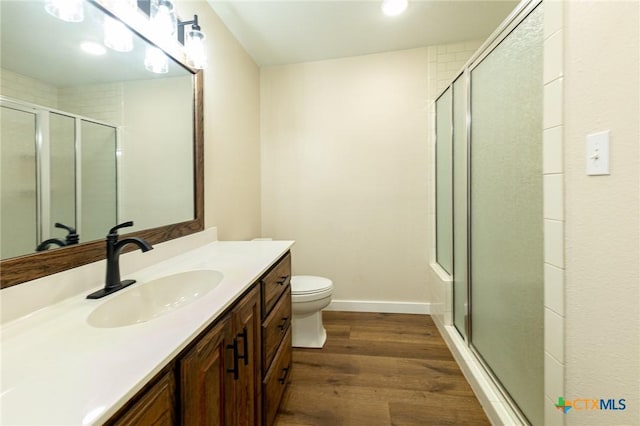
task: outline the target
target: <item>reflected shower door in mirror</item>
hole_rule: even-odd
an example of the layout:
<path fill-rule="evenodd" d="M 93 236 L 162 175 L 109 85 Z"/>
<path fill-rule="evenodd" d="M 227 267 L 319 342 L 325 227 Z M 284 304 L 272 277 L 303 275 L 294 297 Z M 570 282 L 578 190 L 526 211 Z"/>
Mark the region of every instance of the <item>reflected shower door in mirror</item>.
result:
<path fill-rule="evenodd" d="M 104 230 L 117 220 L 116 159 L 116 127 L 19 103 L 2 101 L 0 152 L 2 156 L 2 222 L 0 230 L 2 234 L 1 256 L 8 258 L 66 245 L 67 230 L 54 226 L 58 222 L 76 230 L 78 234 L 89 240 L 101 238 Z"/>
<path fill-rule="evenodd" d="M 2 105 L 0 117 L 0 203 L 1 208 L 0 219 L 0 245 L 0 254 L 4 257 L 12 257 L 31 252 L 35 249 L 38 240 L 36 222 L 37 224 L 36 169 L 36 128 L 37 116 L 33 111 L 10 108 Z"/>
<path fill-rule="evenodd" d="M 144 57 L 151 44 L 131 31 L 133 46 L 131 51 L 123 52 L 105 47 L 106 23 L 111 17 L 91 2 L 84 2 L 84 21 L 69 23 L 50 15 L 44 9 L 44 1 L 1 2 L 1 76 L 0 94 L 2 101 L 2 191 L 0 195 L 2 245 L 0 259 L 7 259 L 36 252 L 36 246 L 49 238 L 64 239 L 66 231 L 53 226 L 57 222 L 76 228 L 82 243 L 103 238 L 107 230 L 123 220 L 133 220 L 136 226 L 131 231 L 145 230 L 195 220 L 194 168 L 195 101 L 193 72 L 160 52 L 168 64 L 161 74 L 147 70 Z M 86 41 L 103 48 L 101 55 L 85 53 L 80 47 Z M 24 22 L 29 22 L 30 31 L 24 31 Z"/>

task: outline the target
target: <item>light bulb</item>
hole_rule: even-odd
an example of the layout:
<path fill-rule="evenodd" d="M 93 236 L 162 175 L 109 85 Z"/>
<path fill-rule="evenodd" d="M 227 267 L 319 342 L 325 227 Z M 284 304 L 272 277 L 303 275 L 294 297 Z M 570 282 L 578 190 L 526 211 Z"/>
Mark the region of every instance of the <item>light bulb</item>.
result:
<path fill-rule="evenodd" d="M 105 16 L 104 21 L 104 45 L 119 52 L 128 52 L 133 50 L 133 34 L 123 23 L 109 16 Z"/>
<path fill-rule="evenodd" d="M 204 43 L 205 35 L 200 30 L 192 29 L 185 34 L 185 48 L 187 59 L 187 64 L 196 69 L 205 69 L 207 64 Z"/>
<path fill-rule="evenodd" d="M 98 56 L 103 55 L 106 53 L 106 49 L 101 45 L 100 44 L 88 41 L 85 41 L 80 44 L 81 49 L 85 52 L 90 54 Z"/>
<path fill-rule="evenodd" d="M 145 59 L 144 63 L 146 69 L 152 72 L 160 74 L 167 73 L 169 65 L 168 64 L 168 58 L 164 52 L 160 49 L 156 47 L 151 46 L 147 46 L 145 54 Z"/>
<path fill-rule="evenodd" d="M 152 0 L 151 5 L 151 13 L 150 20 L 155 32 L 160 36 L 168 38 L 174 36 L 177 31 L 177 19 L 174 6 L 172 2 L 168 0 Z"/>
<path fill-rule="evenodd" d="M 388 16 L 396 16 L 401 14 L 407 9 L 408 5 L 408 0 L 383 0 L 381 7 L 384 14 Z"/>
<path fill-rule="evenodd" d="M 81 22 L 84 18 L 84 11 L 83 0 L 45 0 L 45 11 L 59 19 L 69 22 Z"/>

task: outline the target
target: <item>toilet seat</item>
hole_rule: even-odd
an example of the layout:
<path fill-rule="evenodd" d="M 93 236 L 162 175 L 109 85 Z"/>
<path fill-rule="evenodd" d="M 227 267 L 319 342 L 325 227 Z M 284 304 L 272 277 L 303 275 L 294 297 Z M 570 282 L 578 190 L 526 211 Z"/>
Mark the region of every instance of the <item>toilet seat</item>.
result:
<path fill-rule="evenodd" d="M 329 292 L 330 293 L 333 287 L 332 281 L 323 277 L 303 275 L 299 276 L 292 276 L 290 282 L 292 295 L 311 295 Z"/>

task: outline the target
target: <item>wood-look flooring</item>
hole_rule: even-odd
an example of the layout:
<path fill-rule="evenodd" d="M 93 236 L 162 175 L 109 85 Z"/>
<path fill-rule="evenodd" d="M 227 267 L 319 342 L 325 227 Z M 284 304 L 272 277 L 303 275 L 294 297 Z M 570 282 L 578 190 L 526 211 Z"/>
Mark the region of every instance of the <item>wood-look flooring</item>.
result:
<path fill-rule="evenodd" d="M 329 337 L 323 349 L 294 349 L 292 371 L 288 388 L 284 396 L 276 423 L 277 426 L 371 426 L 486 425 L 490 424 L 479 403 L 435 326 L 430 316 L 397 314 L 335 312 L 325 311 L 322 318 Z"/>

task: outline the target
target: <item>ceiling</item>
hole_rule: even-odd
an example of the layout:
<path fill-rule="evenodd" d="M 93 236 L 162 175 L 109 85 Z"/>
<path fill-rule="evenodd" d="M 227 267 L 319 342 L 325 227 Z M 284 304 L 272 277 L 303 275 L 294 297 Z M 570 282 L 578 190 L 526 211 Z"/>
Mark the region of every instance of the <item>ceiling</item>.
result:
<path fill-rule="evenodd" d="M 518 0 L 430 0 L 410 1 L 408 9 L 401 16 L 389 17 L 382 14 L 379 0 L 354 1 L 350 0 L 292 0 L 286 1 L 208 0 L 210 5 L 259 66 L 265 66 L 314 61 L 457 42 L 488 37 L 518 4 Z"/>
<path fill-rule="evenodd" d="M 103 43 L 103 25 L 104 13 L 86 1 L 84 9 L 85 19 L 79 23 L 65 22 L 50 15 L 44 10 L 44 0 L 14 1 L 0 0 L 0 63 L 3 68 L 59 87 L 89 84 L 110 83 L 131 80 L 164 78 L 189 74 L 174 61 L 169 61 L 169 72 L 165 74 L 155 74 L 146 70 L 144 66 L 145 47 L 148 43 L 135 35 L 133 51 L 124 53 L 107 49 L 106 54 L 101 56 L 92 56 L 80 50 L 80 44 L 84 41 L 91 41 L 99 44 Z"/>

